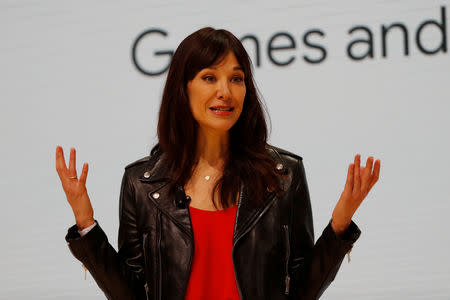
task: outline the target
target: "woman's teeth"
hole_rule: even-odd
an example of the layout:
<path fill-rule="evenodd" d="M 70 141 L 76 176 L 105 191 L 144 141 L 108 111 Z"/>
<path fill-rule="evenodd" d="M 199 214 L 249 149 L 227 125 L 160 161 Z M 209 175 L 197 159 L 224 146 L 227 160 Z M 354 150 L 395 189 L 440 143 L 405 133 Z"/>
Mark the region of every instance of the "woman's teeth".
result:
<path fill-rule="evenodd" d="M 232 108 L 226 108 L 228 109 L 222 108 L 210 108 L 211 110 L 218 111 L 231 111 L 234 109 Z"/>

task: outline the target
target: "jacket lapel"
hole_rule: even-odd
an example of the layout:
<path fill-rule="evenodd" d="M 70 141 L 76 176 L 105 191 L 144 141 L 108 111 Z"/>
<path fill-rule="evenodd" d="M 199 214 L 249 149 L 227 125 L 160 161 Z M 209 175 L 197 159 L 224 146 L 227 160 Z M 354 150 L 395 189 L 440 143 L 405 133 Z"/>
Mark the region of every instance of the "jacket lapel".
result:
<path fill-rule="evenodd" d="M 166 158 L 164 154 L 159 154 L 154 163 L 149 163 L 149 167 L 147 171 L 151 176 L 145 177 L 145 171 L 139 179 L 142 182 L 151 184 L 151 188 L 146 196 L 156 205 L 158 209 L 179 227 L 184 232 L 190 237 L 193 238 L 193 233 L 187 205 L 184 208 L 177 205 L 177 200 L 183 200 L 179 198 L 185 196 L 178 193 L 170 193 L 170 175 Z"/>
<path fill-rule="evenodd" d="M 258 221 L 270 207 L 273 203 L 276 198 L 274 193 L 268 193 L 262 204 L 256 204 L 248 198 L 248 193 L 244 184 L 241 184 L 238 206 L 236 214 L 236 218 L 233 236 L 233 245 L 255 225 Z"/>

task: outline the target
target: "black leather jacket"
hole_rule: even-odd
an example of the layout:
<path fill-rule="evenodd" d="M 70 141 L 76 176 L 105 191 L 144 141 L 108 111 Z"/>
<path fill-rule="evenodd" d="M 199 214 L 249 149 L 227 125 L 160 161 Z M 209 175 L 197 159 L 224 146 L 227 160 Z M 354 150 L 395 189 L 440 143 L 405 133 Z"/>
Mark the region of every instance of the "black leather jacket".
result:
<path fill-rule="evenodd" d="M 125 168 L 120 197 L 120 223 L 118 241 L 118 252 L 110 245 L 104 232 L 98 224 L 82 238 L 78 235 L 76 224 L 69 229 L 66 238 L 71 252 L 90 272 L 108 299 L 184 299 L 194 252 L 194 242 L 189 210 L 184 199 L 185 195 L 170 196 L 168 181 L 169 175 L 161 151 L 152 151 L 151 155 L 129 165 Z M 311 206 L 302 158 L 279 148 L 268 146 L 277 170 L 287 175 L 284 183 L 287 191 L 281 198 L 268 192 L 264 205 L 255 205 L 246 197 L 246 186 L 241 186 L 233 237 L 232 262 L 241 299 L 318 299 L 335 277 L 345 255 L 360 235 L 360 231 L 353 221 L 343 235 L 337 236 L 329 223 L 315 244 Z"/>

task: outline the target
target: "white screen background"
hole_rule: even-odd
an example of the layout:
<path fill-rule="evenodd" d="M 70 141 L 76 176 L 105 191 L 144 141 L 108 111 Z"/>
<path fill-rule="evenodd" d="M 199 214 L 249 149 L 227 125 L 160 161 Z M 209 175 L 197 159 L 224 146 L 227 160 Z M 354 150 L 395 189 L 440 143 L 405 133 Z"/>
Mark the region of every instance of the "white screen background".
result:
<path fill-rule="evenodd" d="M 97 219 L 108 236 L 111 244 L 117 247 L 118 197 L 124 165 L 148 154 L 156 139 L 157 114 L 165 76 L 149 77 L 137 71 L 131 60 L 131 46 L 139 34 L 150 28 L 160 28 L 167 32 L 169 36 L 144 39 L 139 54 L 140 61 L 148 67 L 157 68 L 167 63 L 167 58 L 152 56 L 155 50 L 174 49 L 185 36 L 204 26 L 228 29 L 238 37 L 250 34 L 257 36 L 261 44 L 261 66 L 255 68 L 255 80 L 267 105 L 272 123 L 271 143 L 303 156 L 312 201 L 316 239 L 320 236 L 344 187 L 347 167 L 356 153 L 361 153 L 364 162 L 370 154 L 382 161 L 380 179 L 353 218 L 363 232 L 352 251 L 350 264 L 345 259 L 335 280 L 321 299 L 448 299 L 450 295 L 449 222 L 448 172 L 450 165 L 448 131 L 450 127 L 449 80 L 450 59 L 448 51 L 426 56 L 416 45 L 415 35 L 420 24 L 428 20 L 441 21 L 441 6 L 446 9 L 446 37 L 448 45 L 450 1 L 412 0 L 359 2 L 354 0 L 332 1 L 231 1 L 216 3 L 205 1 L 130 2 L 29 0 L 17 1 L 2 0 L 0 14 L 0 119 L 1 145 L 0 149 L 2 205 L 0 212 L 2 242 L 0 249 L 0 299 L 105 299 L 89 273 L 85 281 L 81 264 L 71 254 L 64 239 L 68 227 L 74 223 L 73 214 L 66 200 L 55 169 L 54 154 L 56 145 L 63 145 L 67 159 L 69 147 L 76 147 L 78 170 L 86 160 L 90 165 L 87 186 Z M 363 32 L 347 33 L 355 25 L 365 25 L 373 32 L 374 58 L 358 61 L 350 60 L 345 48 L 352 40 L 368 37 Z M 267 46 L 270 37 L 281 31 L 292 34 L 296 48 L 274 52 L 274 57 L 282 62 L 293 55 L 294 61 L 286 67 L 275 66 L 268 57 Z M 401 30 L 392 30 L 387 37 L 387 58 L 381 55 L 381 26 L 400 22 L 406 26 L 409 36 L 409 56 L 404 56 Z M 308 64 L 302 55 L 318 58 L 321 53 L 304 45 L 302 37 L 310 29 L 321 29 L 325 36 L 311 36 L 311 41 L 326 47 L 327 57 L 321 64 Z M 442 43 L 442 34 L 436 26 L 429 25 L 421 33 L 422 44 L 431 50 Z M 254 58 L 253 44 L 244 42 L 250 54 Z M 282 46 L 288 40 L 281 38 L 275 43 Z"/>

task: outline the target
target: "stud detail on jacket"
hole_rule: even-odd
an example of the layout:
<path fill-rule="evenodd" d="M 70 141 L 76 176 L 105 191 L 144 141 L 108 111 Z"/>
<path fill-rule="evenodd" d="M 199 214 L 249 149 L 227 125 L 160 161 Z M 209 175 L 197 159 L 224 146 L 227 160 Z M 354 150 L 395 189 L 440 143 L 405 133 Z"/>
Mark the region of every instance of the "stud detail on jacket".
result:
<path fill-rule="evenodd" d="M 149 178 L 150 176 L 150 172 L 146 171 L 143 176 L 146 178 Z"/>
<path fill-rule="evenodd" d="M 154 199 L 158 199 L 160 195 L 160 194 L 156 192 L 152 194 L 152 196 Z"/>
<path fill-rule="evenodd" d="M 281 171 L 283 168 L 284 167 L 283 164 L 279 163 L 276 165 L 276 169 L 279 171 Z"/>

